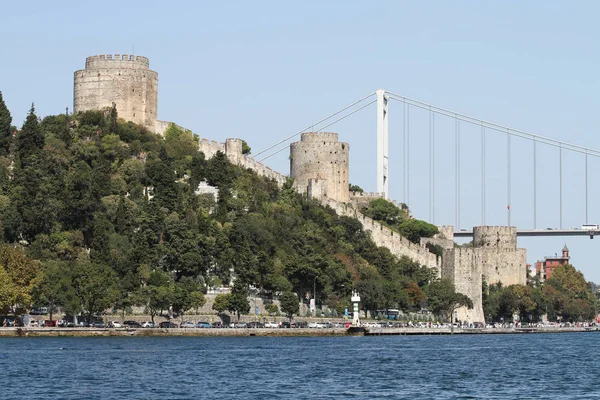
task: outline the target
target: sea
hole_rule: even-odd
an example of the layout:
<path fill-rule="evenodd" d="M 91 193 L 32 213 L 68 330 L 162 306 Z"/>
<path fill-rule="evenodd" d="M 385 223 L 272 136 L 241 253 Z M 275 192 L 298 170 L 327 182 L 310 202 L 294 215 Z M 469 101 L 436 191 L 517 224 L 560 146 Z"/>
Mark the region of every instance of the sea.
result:
<path fill-rule="evenodd" d="M 113 337 L 0 338 L 0 399 L 600 399 L 600 332 L 584 333 L 414 336 L 336 337 Z"/>

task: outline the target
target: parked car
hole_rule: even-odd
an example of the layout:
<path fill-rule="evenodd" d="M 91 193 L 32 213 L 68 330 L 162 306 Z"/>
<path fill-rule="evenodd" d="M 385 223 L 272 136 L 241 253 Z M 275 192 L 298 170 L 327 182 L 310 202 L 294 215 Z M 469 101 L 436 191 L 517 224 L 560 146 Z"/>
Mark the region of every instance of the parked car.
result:
<path fill-rule="evenodd" d="M 218 321 L 216 322 L 215 322 L 211 324 L 212 328 L 226 328 L 227 326 L 222 323 L 224 322 Z"/>
<path fill-rule="evenodd" d="M 211 328 L 212 326 L 211 324 L 207 322 L 200 321 L 196 323 L 195 327 L 198 328 Z"/>
<path fill-rule="evenodd" d="M 159 324 L 159 328 L 178 328 L 178 324 L 177 326 L 175 323 L 168 321 L 164 321 L 160 323 Z"/>
<path fill-rule="evenodd" d="M 308 323 L 304 321 L 296 321 L 291 324 L 291 327 L 296 328 L 306 328 L 308 327 Z"/>
<path fill-rule="evenodd" d="M 116 321 L 109 321 L 108 326 L 110 328 L 121 328 L 122 326 L 120 322 Z"/>
<path fill-rule="evenodd" d="M 127 320 L 129 321 L 123 321 L 123 326 L 130 328 L 140 328 L 142 327 L 141 324 L 136 321 Z"/>
<path fill-rule="evenodd" d="M 156 324 L 150 321 L 143 321 L 141 325 L 142 328 L 155 328 L 156 326 Z"/>
<path fill-rule="evenodd" d="M 182 328 L 194 328 L 195 326 L 193 322 L 187 321 L 185 321 L 181 323 L 179 327 Z"/>
<path fill-rule="evenodd" d="M 264 327 L 267 328 L 277 328 L 278 326 L 279 325 L 275 322 L 273 322 L 267 321 L 269 322 L 265 322 Z"/>
<path fill-rule="evenodd" d="M 105 322 L 96 320 L 92 323 L 92 327 L 97 328 L 106 328 Z"/>
<path fill-rule="evenodd" d="M 279 328 L 289 328 L 291 327 L 290 322 L 286 321 L 281 321 L 279 324 Z"/>

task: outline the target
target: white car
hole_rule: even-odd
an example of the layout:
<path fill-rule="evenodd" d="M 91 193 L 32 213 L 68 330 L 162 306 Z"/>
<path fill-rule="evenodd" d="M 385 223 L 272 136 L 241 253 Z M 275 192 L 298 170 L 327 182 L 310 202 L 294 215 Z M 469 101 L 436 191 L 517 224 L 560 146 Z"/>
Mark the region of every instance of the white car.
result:
<path fill-rule="evenodd" d="M 120 322 L 116 321 L 111 321 L 108 323 L 108 327 L 113 328 L 121 328 L 122 326 L 122 324 Z"/>
<path fill-rule="evenodd" d="M 156 326 L 153 322 L 149 321 L 146 321 L 141 323 L 142 328 L 155 328 Z"/>
<path fill-rule="evenodd" d="M 265 322 L 264 327 L 267 328 L 278 328 L 278 324 L 274 322 Z"/>

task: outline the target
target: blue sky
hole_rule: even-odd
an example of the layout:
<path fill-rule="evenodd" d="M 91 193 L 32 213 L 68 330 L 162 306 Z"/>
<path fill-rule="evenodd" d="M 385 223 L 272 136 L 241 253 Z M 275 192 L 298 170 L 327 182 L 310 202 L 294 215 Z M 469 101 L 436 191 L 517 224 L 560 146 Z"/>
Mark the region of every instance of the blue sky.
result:
<path fill-rule="evenodd" d="M 4 39 L 0 56 L 0 89 L 16 123 L 20 125 L 33 101 L 39 116 L 64 112 L 66 107 L 72 109 L 73 71 L 83 68 L 87 56 L 106 53 L 135 54 L 150 57 L 151 68 L 159 73 L 159 117 L 191 129 L 202 137 L 221 141 L 230 136 L 246 139 L 255 153 L 371 92 L 381 88 L 445 108 L 559 140 L 600 149 L 596 115 L 600 108 L 599 53 L 597 49 L 599 3 L 591 1 L 486 1 L 388 1 L 368 2 L 348 1 L 162 2 L 154 1 L 55 2 L 33 1 L 3 3 L 1 34 Z M 375 192 L 375 105 L 371 106 L 328 129 L 337 132 L 351 147 L 351 182 Z M 480 128 L 461 124 L 461 229 L 481 224 Z M 436 116 L 436 154 L 435 224 L 454 224 L 454 120 Z M 410 152 L 410 207 L 417 218 L 429 218 L 428 165 L 428 113 L 411 109 Z M 490 131 L 486 136 L 486 224 L 506 224 L 506 138 Z M 516 139 L 512 140 L 512 223 L 521 228 L 532 228 L 532 143 Z M 571 251 L 572 262 L 590 280 L 600 282 L 596 242 L 583 237 L 519 239 L 519 245 L 527 248 L 529 263 L 560 251 L 566 242 Z M 559 188 L 558 150 L 538 146 L 537 227 L 559 227 Z M 579 227 L 585 220 L 583 157 L 564 153 L 563 158 L 563 227 Z M 402 103 L 392 102 L 390 110 L 390 197 L 404 202 L 402 159 Z M 599 182 L 600 160 L 592 157 L 589 161 L 589 222 L 600 223 Z M 290 172 L 286 150 L 266 162 L 281 173 Z"/>

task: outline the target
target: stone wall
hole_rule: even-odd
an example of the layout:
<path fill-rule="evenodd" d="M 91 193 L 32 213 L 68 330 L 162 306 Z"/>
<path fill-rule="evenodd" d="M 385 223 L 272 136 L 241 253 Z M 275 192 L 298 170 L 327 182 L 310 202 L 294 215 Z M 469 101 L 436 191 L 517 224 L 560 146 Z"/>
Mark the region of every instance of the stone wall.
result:
<path fill-rule="evenodd" d="M 327 191 L 328 197 L 341 202 L 349 202 L 349 144 L 338 142 L 338 134 L 327 132 L 309 132 L 301 134 L 301 141 L 290 144 L 290 175 L 293 179 L 299 193 L 306 193 L 308 189 L 308 179 L 315 179 L 327 181 Z"/>
<path fill-rule="evenodd" d="M 429 268 L 436 268 L 439 277 L 442 265 L 442 259 L 429 251 L 424 245 L 414 244 L 396 232 L 376 221 L 363 215 L 350 204 L 341 203 L 330 198 L 321 200 L 323 204 L 328 206 L 335 210 L 338 215 L 343 215 L 355 218 L 360 222 L 364 230 L 370 232 L 371 238 L 377 246 L 388 248 L 392 254 L 398 257 L 405 256 Z"/>
<path fill-rule="evenodd" d="M 229 138 L 223 143 L 201 139 L 199 146 L 199 150 L 205 154 L 206 159 L 210 159 L 219 151 L 223 152 L 228 158 L 230 162 L 243 168 L 250 169 L 260 175 L 275 180 L 281 188 L 286 182 L 288 177 L 273 170 L 264 164 L 255 160 L 249 155 L 242 154 L 242 140 L 237 138 Z"/>
<path fill-rule="evenodd" d="M 517 249 L 517 233 L 515 227 L 493 226 L 483 226 L 473 228 L 474 235 L 473 248 L 444 248 L 441 276 L 454 282 L 456 290 L 468 296 L 473 302 L 474 307 L 471 311 L 464 308 L 458 309 L 458 319 L 462 321 L 477 322 L 484 322 L 481 287 L 483 278 L 489 284 L 501 283 L 505 286 L 516 284 L 526 284 L 526 249 Z M 443 234 L 452 235 L 447 227 Z"/>
<path fill-rule="evenodd" d="M 90 110 L 100 110 L 111 106 L 115 103 L 120 118 L 142 125 L 155 132 L 158 109 L 158 73 L 149 69 L 149 59 L 141 56 L 110 54 L 87 57 L 85 69 L 79 70 L 74 73 L 74 112 Z"/>

